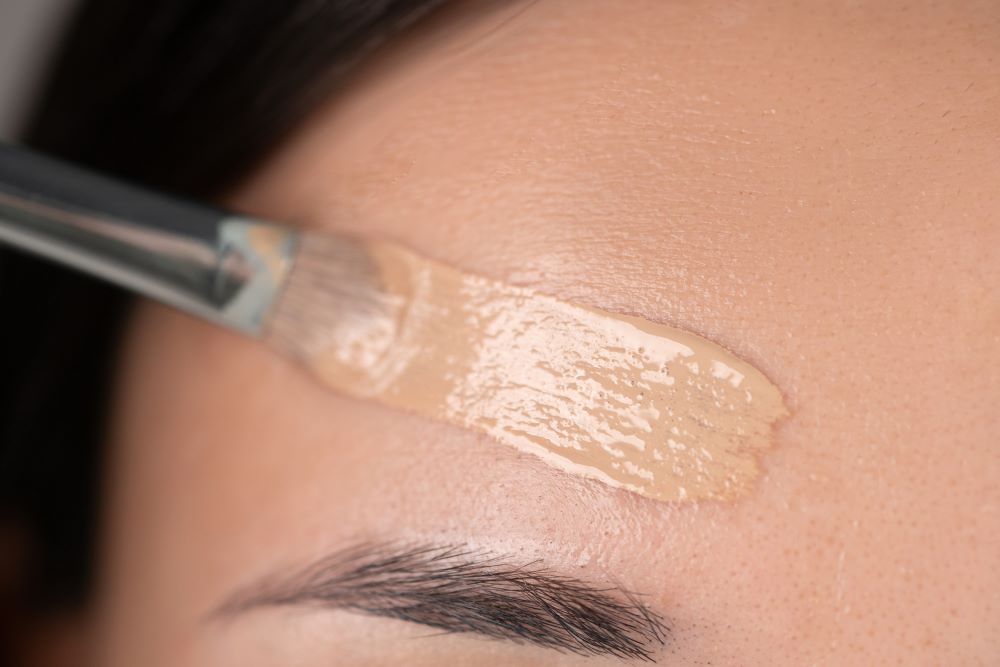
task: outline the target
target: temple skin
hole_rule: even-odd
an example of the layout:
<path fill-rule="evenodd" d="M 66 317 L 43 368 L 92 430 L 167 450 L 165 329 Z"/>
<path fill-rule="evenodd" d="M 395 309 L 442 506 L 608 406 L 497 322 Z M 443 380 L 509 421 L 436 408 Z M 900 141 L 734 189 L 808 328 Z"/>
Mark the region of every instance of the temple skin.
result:
<path fill-rule="evenodd" d="M 205 615 L 234 591 L 271 572 L 298 567 L 360 539 L 454 542 L 532 560 L 595 582 L 614 581 L 642 594 L 672 627 L 661 665 L 988 665 L 1000 656 L 1000 449 L 1000 141 L 1000 5 L 988 1 L 795 3 L 541 0 L 525 5 L 461 6 L 387 49 L 311 119 L 226 202 L 255 214 L 322 229 L 393 241 L 452 266 L 577 303 L 678 327 L 715 341 L 758 368 L 783 391 L 789 410 L 753 491 L 737 502 L 662 503 L 556 471 L 490 438 L 333 393 L 265 348 L 154 305 L 139 309 L 122 359 L 97 628 L 100 654 L 107 665 L 600 665 L 621 663 L 435 631 L 403 622 L 311 609 L 265 609 L 226 624 L 205 623 Z"/>

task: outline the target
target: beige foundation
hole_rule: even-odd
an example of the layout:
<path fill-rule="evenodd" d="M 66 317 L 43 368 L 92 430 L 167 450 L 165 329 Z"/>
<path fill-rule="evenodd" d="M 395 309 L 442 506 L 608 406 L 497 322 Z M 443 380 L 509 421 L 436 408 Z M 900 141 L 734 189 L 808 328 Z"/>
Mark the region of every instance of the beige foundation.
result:
<path fill-rule="evenodd" d="M 280 306 L 270 337 L 275 344 L 310 367 L 323 382 L 338 391 L 483 433 L 538 457 L 557 468 L 663 501 L 734 498 L 748 491 L 759 473 L 757 458 L 771 446 L 772 424 L 787 413 L 780 392 L 763 374 L 722 347 L 693 334 L 641 319 L 572 304 L 532 290 L 468 274 L 426 259 L 395 245 L 308 235 L 291 278 L 299 282 Z"/>

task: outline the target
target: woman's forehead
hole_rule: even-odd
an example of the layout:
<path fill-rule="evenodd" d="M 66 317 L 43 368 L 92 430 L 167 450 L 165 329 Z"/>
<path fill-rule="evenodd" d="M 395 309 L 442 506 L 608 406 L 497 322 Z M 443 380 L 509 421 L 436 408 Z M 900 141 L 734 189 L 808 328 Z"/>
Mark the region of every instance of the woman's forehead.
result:
<path fill-rule="evenodd" d="M 785 392 L 792 414 L 781 427 L 754 494 L 734 505 L 680 508 L 557 481 L 525 459 L 469 434 L 345 399 L 308 384 L 263 351 L 148 310 L 134 331 L 119 419 L 126 481 L 122 507 L 161 507 L 162 524 L 122 519 L 117 538 L 159 565 L 176 584 L 158 592 L 166 599 L 185 589 L 216 596 L 246 577 L 232 562 L 263 571 L 354 535 L 381 531 L 471 539 L 594 572 L 624 576 L 679 623 L 678 655 L 720 662 L 797 660 L 917 659 L 904 653 L 931 637 L 947 656 L 961 629 L 989 618 L 997 562 L 981 508 L 997 504 L 998 283 L 1000 147 L 994 22 L 970 23 L 974 3 L 944 3 L 905 13 L 896 2 L 830 6 L 540 0 L 516 11 L 462 15 L 387 51 L 302 128 L 230 201 L 257 214 L 397 242 L 442 262 L 592 306 L 681 326 L 720 343 L 761 368 Z M 967 571 L 970 585 L 956 592 L 954 571 Z M 198 363 L 181 363 L 195 349 Z"/>
<path fill-rule="evenodd" d="M 788 349 L 808 360 L 814 340 L 844 359 L 872 350 L 869 369 L 896 364 L 865 335 L 868 326 L 897 344 L 915 324 L 944 348 L 951 329 L 920 313 L 957 309 L 974 320 L 988 314 L 999 265 L 988 239 L 1000 240 L 995 186 L 1000 170 L 1000 115 L 990 83 L 991 51 L 972 35 L 989 33 L 988 23 L 943 32 L 939 25 L 966 13 L 958 4 L 933 8 L 905 20 L 881 5 L 821 8 L 631 2 L 627 12 L 602 2 L 541 2 L 478 14 L 467 9 L 390 49 L 327 107 L 319 111 L 233 199 L 242 208 L 319 227 L 399 241 L 436 259 L 576 301 L 692 328 L 739 352 Z M 804 362 L 758 359 L 799 387 L 812 385 L 794 376 Z M 857 373 L 842 362 L 834 373 Z"/>

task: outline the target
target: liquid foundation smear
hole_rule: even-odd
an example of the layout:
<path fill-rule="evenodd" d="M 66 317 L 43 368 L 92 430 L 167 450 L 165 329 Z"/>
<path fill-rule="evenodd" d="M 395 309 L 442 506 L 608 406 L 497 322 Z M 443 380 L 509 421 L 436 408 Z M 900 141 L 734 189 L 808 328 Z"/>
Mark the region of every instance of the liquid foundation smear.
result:
<path fill-rule="evenodd" d="M 771 446 L 772 424 L 787 413 L 779 390 L 759 371 L 720 346 L 691 333 L 643 320 L 568 303 L 538 292 L 465 273 L 421 257 L 398 246 L 306 234 L 291 280 L 308 280 L 313 284 L 296 286 L 280 304 L 270 341 L 308 366 L 326 384 L 338 391 L 483 433 L 539 457 L 555 467 L 659 500 L 731 499 L 748 491 L 759 472 L 757 458 Z"/>

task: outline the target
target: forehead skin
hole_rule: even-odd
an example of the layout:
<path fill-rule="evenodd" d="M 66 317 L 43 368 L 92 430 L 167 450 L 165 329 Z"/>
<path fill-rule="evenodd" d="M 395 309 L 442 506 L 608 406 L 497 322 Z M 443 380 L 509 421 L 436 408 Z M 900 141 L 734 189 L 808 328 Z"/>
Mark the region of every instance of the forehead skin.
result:
<path fill-rule="evenodd" d="M 615 580 L 644 594 L 674 628 L 662 665 L 990 664 L 1000 655 L 1000 81 L 1000 6 L 990 1 L 794 3 L 543 0 L 447 16 L 386 53 L 321 110 L 229 202 L 244 210 L 309 226 L 398 241 L 449 264 L 584 303 L 693 330 L 750 360 L 782 388 L 791 409 L 753 494 L 732 504 L 665 505 L 554 472 L 537 461 L 472 434 L 332 394 L 259 346 L 153 306 L 140 309 L 123 362 L 100 626 L 108 665 L 602 664 L 606 662 L 432 632 L 400 623 L 334 613 L 263 611 L 224 625 L 204 623 L 203 615 L 236 588 L 281 566 L 300 564 L 359 539 L 445 540 L 538 558 L 596 581 Z"/>

